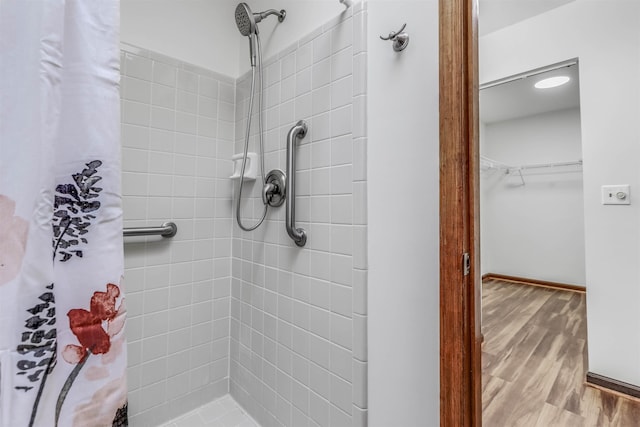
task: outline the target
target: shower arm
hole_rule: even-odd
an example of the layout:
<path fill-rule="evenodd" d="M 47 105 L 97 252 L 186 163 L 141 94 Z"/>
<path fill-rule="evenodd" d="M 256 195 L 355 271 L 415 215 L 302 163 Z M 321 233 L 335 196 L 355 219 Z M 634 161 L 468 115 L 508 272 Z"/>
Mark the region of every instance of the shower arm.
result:
<path fill-rule="evenodd" d="M 307 124 L 302 119 L 290 130 L 287 136 L 287 158 L 286 181 L 286 229 L 289 236 L 293 239 L 297 246 L 302 247 L 306 244 L 307 238 L 306 231 L 301 228 L 296 228 L 295 223 L 295 143 L 298 138 L 305 138 L 307 131 Z"/>
<path fill-rule="evenodd" d="M 256 22 L 257 23 L 261 22 L 263 19 L 271 15 L 276 15 L 278 16 L 278 20 L 279 22 L 283 22 L 286 16 L 286 12 L 284 9 L 279 11 L 278 11 L 274 9 L 270 9 L 265 11 L 257 13 L 254 13 L 254 18 Z"/>

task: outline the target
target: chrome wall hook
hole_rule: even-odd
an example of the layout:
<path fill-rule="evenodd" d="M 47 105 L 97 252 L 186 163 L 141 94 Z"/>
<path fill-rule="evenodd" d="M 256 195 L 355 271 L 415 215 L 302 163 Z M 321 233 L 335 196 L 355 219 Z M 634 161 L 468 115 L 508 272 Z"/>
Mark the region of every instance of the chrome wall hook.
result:
<path fill-rule="evenodd" d="M 379 36 L 381 40 L 391 40 L 393 43 L 393 47 L 394 51 L 399 52 L 405 49 L 409 42 L 409 36 L 407 33 L 403 32 L 407 24 L 405 23 L 401 28 L 401 29 L 395 32 L 391 32 L 387 37 Z"/>

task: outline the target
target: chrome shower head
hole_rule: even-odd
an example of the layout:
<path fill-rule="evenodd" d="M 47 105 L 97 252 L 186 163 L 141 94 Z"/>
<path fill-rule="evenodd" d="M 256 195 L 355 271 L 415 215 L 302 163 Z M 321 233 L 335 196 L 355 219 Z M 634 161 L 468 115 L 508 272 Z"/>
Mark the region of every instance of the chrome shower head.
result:
<path fill-rule="evenodd" d="M 277 15 L 279 22 L 283 22 L 285 18 L 286 14 L 285 10 L 278 11 L 273 9 L 258 13 L 252 13 L 251 10 L 245 2 L 238 4 L 235 11 L 235 18 L 238 29 L 243 36 L 249 36 L 250 54 L 251 63 L 252 67 L 256 65 L 256 40 L 258 32 L 257 24 L 270 15 Z"/>
<path fill-rule="evenodd" d="M 257 33 L 257 23 L 261 22 L 265 18 L 271 15 L 277 15 L 279 22 L 283 22 L 286 16 L 286 11 L 284 10 L 276 11 L 278 10 L 271 9 L 258 13 L 253 13 L 248 5 L 244 2 L 237 5 L 235 12 L 236 23 L 240 33 L 244 36 L 248 36 Z"/>
<path fill-rule="evenodd" d="M 256 32 L 256 21 L 252 12 L 248 5 L 245 3 L 240 3 L 236 8 L 235 12 L 235 16 L 236 22 L 238 29 L 243 36 L 248 36 Z"/>

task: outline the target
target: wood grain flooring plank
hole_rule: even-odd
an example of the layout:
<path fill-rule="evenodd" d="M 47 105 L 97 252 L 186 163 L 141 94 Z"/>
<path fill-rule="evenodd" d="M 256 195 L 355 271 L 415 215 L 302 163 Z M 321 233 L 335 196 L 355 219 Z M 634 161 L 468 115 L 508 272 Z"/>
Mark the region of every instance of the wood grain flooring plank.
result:
<path fill-rule="evenodd" d="M 483 412 L 489 406 L 498 392 L 504 387 L 507 382 L 499 378 L 488 375 L 483 375 L 483 383 L 482 396 Z"/>
<path fill-rule="evenodd" d="M 629 399 L 586 386 L 584 382 L 588 367 L 586 309 L 585 294 L 517 284 L 491 279 L 483 283 L 483 322 L 482 329 L 485 339 L 482 346 L 483 388 L 483 425 L 487 427 L 537 426 L 582 427 L 640 427 L 640 401 Z"/>
<path fill-rule="evenodd" d="M 485 335 L 485 343 L 488 349 L 496 347 L 505 349 L 509 347 L 509 343 L 533 317 L 545 303 L 548 298 L 529 298 L 524 295 L 522 299 L 516 303 L 517 307 L 509 312 L 509 316 L 503 319 L 498 323 L 490 335 Z"/>
<path fill-rule="evenodd" d="M 538 395 L 532 395 L 522 398 L 522 390 L 519 384 L 505 382 L 502 387 L 497 392 L 490 403 L 483 410 L 483 426 L 535 426 L 538 416 L 538 408 L 544 404 L 544 399 Z"/>
<path fill-rule="evenodd" d="M 523 366 L 529 359 L 545 337 L 545 331 L 541 328 L 534 326 L 523 328 L 506 344 L 505 351 L 496 354 L 493 368 L 487 371 L 490 374 L 510 382 L 514 381 L 521 371 Z"/>
<path fill-rule="evenodd" d="M 539 417 L 535 425 L 537 427 L 583 427 L 586 421 L 583 417 L 563 410 L 555 406 L 545 403 L 540 410 Z"/>
<path fill-rule="evenodd" d="M 500 359 L 496 356 L 492 354 L 483 351 L 482 356 L 482 371 L 488 375 L 486 376 L 489 376 L 493 366 L 497 363 L 498 363 Z"/>
<path fill-rule="evenodd" d="M 571 335 L 565 335 L 565 340 L 570 344 L 567 348 L 561 368 L 556 377 L 554 383 L 546 400 L 547 403 L 581 416 L 580 407 L 580 399 L 583 393 L 584 369 L 581 364 L 574 361 L 581 360 L 585 345 L 585 340 L 571 340 Z"/>
<path fill-rule="evenodd" d="M 581 414 L 585 419 L 585 427 L 610 427 L 611 425 L 610 421 L 603 411 L 602 404 L 602 396 L 600 391 L 586 386 L 581 399 L 580 408 Z"/>
<path fill-rule="evenodd" d="M 620 399 L 619 411 L 615 414 L 613 422 L 614 425 L 625 426 L 640 426 L 640 404 L 636 401 L 624 399 Z"/>

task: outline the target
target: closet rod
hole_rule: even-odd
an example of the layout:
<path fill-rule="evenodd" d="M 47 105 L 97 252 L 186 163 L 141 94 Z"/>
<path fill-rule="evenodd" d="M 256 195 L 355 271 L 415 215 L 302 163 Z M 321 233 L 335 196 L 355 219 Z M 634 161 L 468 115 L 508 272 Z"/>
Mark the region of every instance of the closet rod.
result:
<path fill-rule="evenodd" d="M 582 166 L 582 160 L 577 160 L 579 161 L 565 162 L 544 163 L 538 164 L 530 164 L 517 166 L 509 167 L 509 169 L 516 169 L 520 170 L 533 169 L 546 168 L 561 167 L 578 166 Z"/>
<path fill-rule="evenodd" d="M 563 167 L 576 166 L 582 166 L 583 162 L 581 160 L 566 162 L 555 162 L 534 164 L 514 165 L 509 165 L 505 163 L 494 160 L 484 156 L 480 156 L 481 161 L 490 168 L 496 169 L 513 170 L 540 169 L 539 168 Z"/>
<path fill-rule="evenodd" d="M 481 155 L 480 157 L 481 165 L 483 164 L 489 167 L 490 168 L 496 168 L 496 169 L 500 168 L 505 169 L 505 168 L 509 168 L 509 166 L 502 162 L 497 161 L 493 159 Z"/>

